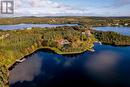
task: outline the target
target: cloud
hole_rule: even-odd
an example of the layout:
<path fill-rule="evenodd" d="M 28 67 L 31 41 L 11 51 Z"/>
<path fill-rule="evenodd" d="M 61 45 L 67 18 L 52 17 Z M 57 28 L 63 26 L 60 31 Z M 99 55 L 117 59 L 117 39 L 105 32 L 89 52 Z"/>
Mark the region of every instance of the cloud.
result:
<path fill-rule="evenodd" d="M 42 16 L 46 15 L 50 15 L 65 14 L 75 14 L 79 13 L 77 14 L 82 14 L 88 11 L 85 10 L 83 9 L 74 8 L 68 5 L 60 4 L 56 2 L 49 0 L 16 0 L 15 3 L 15 14 L 18 15 L 44 15 Z"/>
<path fill-rule="evenodd" d="M 9 80 L 10 84 L 13 84 L 17 82 L 30 81 L 32 81 L 35 77 L 36 76 L 40 74 L 42 65 L 42 59 L 37 57 L 37 55 L 33 55 L 35 56 L 31 57 L 22 63 L 18 65 L 12 70 L 10 72 Z"/>
<path fill-rule="evenodd" d="M 15 4 L 15 11 L 14 13 L 16 14 L 10 15 L 6 15 L 0 14 L 0 17 L 6 17 L 23 16 L 129 16 L 128 10 L 129 12 L 130 8 L 130 0 L 110 0 L 111 3 L 106 2 L 107 4 L 108 5 L 104 4 L 105 5 L 101 4 L 98 4 L 99 2 L 101 3 L 101 1 L 95 3 L 95 6 L 91 6 L 92 2 L 91 1 L 89 6 L 87 6 L 87 4 L 90 2 L 86 3 L 86 5 L 86 6 L 80 6 L 84 3 L 82 2 L 81 1 L 81 5 L 77 6 L 73 6 L 73 4 L 76 5 L 75 2 L 68 4 L 66 4 L 58 2 L 51 0 L 14 0 Z M 76 3 L 78 2 L 77 0 Z"/>
<path fill-rule="evenodd" d="M 90 57 L 90 60 L 86 62 L 85 66 L 87 71 L 91 72 L 89 73 L 92 74 L 98 77 L 102 78 L 106 78 L 113 77 L 113 76 L 115 72 L 116 71 L 114 71 L 116 67 L 120 60 L 120 58 L 117 53 L 112 52 L 108 51 L 102 51 L 104 52 L 99 52 L 99 53 L 94 55 Z"/>

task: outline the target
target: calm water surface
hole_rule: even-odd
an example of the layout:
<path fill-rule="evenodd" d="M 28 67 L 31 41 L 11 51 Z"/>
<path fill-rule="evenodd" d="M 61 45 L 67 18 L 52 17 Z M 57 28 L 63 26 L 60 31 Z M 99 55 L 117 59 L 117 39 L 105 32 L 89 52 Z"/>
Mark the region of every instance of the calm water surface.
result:
<path fill-rule="evenodd" d="M 130 27 L 96 27 L 95 30 L 106 31 L 104 32 L 109 31 L 113 31 L 119 33 L 123 35 L 127 35 L 130 36 Z"/>
<path fill-rule="evenodd" d="M 67 56 L 59 55 L 55 53 L 48 50 L 45 50 L 39 51 L 27 58 L 27 60 L 22 63 L 18 64 L 14 69 L 10 71 L 9 81 L 10 83 L 10 87 L 78 87 L 126 87 L 130 87 L 130 46 L 124 47 L 119 46 L 117 47 L 112 46 L 108 45 L 103 45 L 95 44 L 95 52 L 85 52 L 79 55 L 69 55 Z M 124 28 L 124 31 L 128 30 L 127 34 L 130 35 L 129 28 Z M 113 29 L 115 28 L 110 28 Z M 119 29 L 122 31 L 120 28 Z"/>
<path fill-rule="evenodd" d="M 86 52 L 82 54 L 74 56 L 63 56 L 52 52 L 48 52 L 47 50 L 40 51 L 31 56 L 25 61 L 22 63 L 18 65 L 11 71 L 10 72 L 10 77 L 9 82 L 10 80 L 11 87 L 57 87 L 55 86 L 62 87 L 70 86 L 73 87 L 79 85 L 80 87 L 84 85 L 87 87 L 130 87 L 130 56 L 129 51 L 130 53 L 130 47 L 115 47 L 107 45 L 102 45 L 96 44 L 94 48 L 95 48 L 96 52 Z"/>

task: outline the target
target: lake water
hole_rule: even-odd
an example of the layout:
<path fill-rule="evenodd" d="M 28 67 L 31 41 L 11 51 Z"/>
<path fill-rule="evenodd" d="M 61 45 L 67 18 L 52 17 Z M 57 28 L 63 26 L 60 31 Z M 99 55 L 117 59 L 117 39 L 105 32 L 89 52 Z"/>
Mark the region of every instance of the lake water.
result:
<path fill-rule="evenodd" d="M 42 28 L 49 27 L 54 27 L 67 26 L 80 26 L 77 24 L 17 24 L 15 25 L 0 25 L 0 30 L 16 30 L 23 29 L 31 27 L 38 27 Z M 111 31 L 116 32 L 121 34 L 130 36 L 130 27 L 96 27 L 95 30 L 102 31 L 106 31 L 104 32 L 108 31 Z"/>
<path fill-rule="evenodd" d="M 81 54 L 77 55 L 70 55 L 66 56 L 60 55 L 48 50 L 41 50 L 28 57 L 27 60 L 22 63 L 18 64 L 14 69 L 10 71 L 9 79 L 10 85 L 10 87 L 78 87 L 126 87 L 130 87 L 130 46 L 124 47 L 118 46 L 118 47 L 107 45 L 100 45 L 96 43 L 95 42 L 94 50 L 95 48 L 95 52 L 85 52 Z"/>
<path fill-rule="evenodd" d="M 109 31 L 111 31 L 119 33 L 123 35 L 127 35 L 130 36 L 130 27 L 96 27 L 95 30 L 106 31 L 104 32 Z"/>
<path fill-rule="evenodd" d="M 55 86 L 62 87 L 73 87 L 78 85 L 81 87 L 83 87 L 84 84 L 85 86 L 86 87 L 130 87 L 130 57 L 129 53 L 130 51 L 130 47 L 116 47 L 107 45 L 103 45 L 95 44 L 94 50 L 95 48 L 96 52 L 85 52 L 85 53 L 73 56 L 67 56 L 59 55 L 55 53 L 50 51 L 44 50 L 37 52 L 31 56 L 25 61 L 22 63 L 18 65 L 11 71 L 10 72 L 10 79 L 9 79 L 11 86 L 9 87 L 57 87 Z"/>
<path fill-rule="evenodd" d="M 49 27 L 54 27 L 67 26 L 78 26 L 78 24 L 17 24 L 15 25 L 0 25 L 0 30 L 12 30 L 23 29 L 31 27 L 38 27 L 42 28 Z"/>

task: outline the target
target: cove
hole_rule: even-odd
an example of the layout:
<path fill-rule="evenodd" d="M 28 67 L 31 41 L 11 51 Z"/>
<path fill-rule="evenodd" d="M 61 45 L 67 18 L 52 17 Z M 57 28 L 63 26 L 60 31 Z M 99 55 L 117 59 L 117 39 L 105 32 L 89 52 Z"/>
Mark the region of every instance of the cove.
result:
<path fill-rule="evenodd" d="M 10 87 L 57 87 L 72 87 L 76 86 L 83 87 L 83 86 L 88 87 L 98 87 L 96 86 L 103 87 L 130 87 L 130 82 L 129 84 L 130 78 L 130 67 L 129 69 L 130 63 L 130 56 L 129 54 L 130 50 L 130 46 L 124 46 L 126 47 L 118 46 L 102 45 L 95 43 L 95 44 L 94 48 L 95 52 L 87 52 L 87 51 L 77 55 L 64 55 L 56 54 L 55 52 L 46 49 L 40 50 L 27 57 L 27 60 L 15 66 L 9 73 L 9 79 Z M 105 30 L 105 26 L 101 28 Z M 127 34 L 130 35 L 129 31 Z"/>
<path fill-rule="evenodd" d="M 66 56 L 57 54 L 51 51 L 45 50 L 39 51 L 28 57 L 27 60 L 22 63 L 18 64 L 14 69 L 10 71 L 9 82 L 10 80 L 10 87 L 49 87 L 53 86 L 56 87 L 56 86 L 60 87 L 73 86 L 71 87 L 78 86 L 84 86 L 97 87 L 97 85 L 103 87 L 129 87 L 130 85 L 129 80 L 130 82 L 130 74 L 129 76 L 130 68 L 127 66 L 130 66 L 130 57 L 129 53 L 130 51 L 130 47 L 116 47 L 108 45 L 103 45 L 95 44 L 94 50 L 95 48 L 96 52 L 85 52 L 81 54 L 77 55 L 70 55 Z"/>

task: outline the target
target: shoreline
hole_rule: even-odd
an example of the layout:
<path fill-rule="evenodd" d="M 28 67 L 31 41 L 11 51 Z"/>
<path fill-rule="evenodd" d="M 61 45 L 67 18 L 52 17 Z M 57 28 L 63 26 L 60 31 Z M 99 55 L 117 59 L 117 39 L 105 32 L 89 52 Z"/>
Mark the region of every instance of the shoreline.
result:
<path fill-rule="evenodd" d="M 57 49 L 58 48 L 50 47 L 40 47 L 33 51 L 28 54 L 26 54 L 26 55 L 22 57 L 17 59 L 15 62 L 10 65 L 9 65 L 8 69 L 9 71 L 13 69 L 15 65 L 16 66 L 18 64 L 23 62 L 26 61 L 27 58 L 35 53 L 39 52 L 40 51 L 47 50 L 53 53 L 55 53 L 61 55 L 76 55 L 81 54 L 87 51 L 90 52 L 95 52 L 94 48 L 93 50 L 94 45 L 94 43 L 90 50 L 85 49 L 84 51 L 74 52 L 63 52 Z M 122 45 L 118 45 L 106 44 L 99 41 L 95 41 L 95 43 L 99 43 L 100 45 L 105 44 L 104 45 L 116 46 L 114 47 L 120 46 L 125 47 L 130 46 L 130 45 L 124 45 L 126 46 Z M 20 62 L 16 61 L 18 60 L 22 60 L 25 59 L 24 61 Z M 101 44 L 100 44 L 100 43 L 101 43 Z"/>
<path fill-rule="evenodd" d="M 35 50 L 36 51 L 31 52 L 28 54 L 27 54 L 23 57 L 19 58 L 14 62 L 13 63 L 8 66 L 10 67 L 7 67 L 9 71 L 13 69 L 16 65 L 25 61 L 26 61 L 27 58 L 37 52 L 41 50 L 48 50 L 54 53 L 61 55 L 74 55 L 83 53 L 87 51 L 92 52 L 96 51 L 93 49 L 89 50 L 85 49 L 84 51 L 74 52 L 63 52 L 57 49 L 57 48 L 46 47 L 42 47 Z M 24 61 L 20 62 L 16 61 L 18 60 L 23 60 L 21 59 L 26 59 Z M 93 45 L 91 48 L 92 48 L 95 46 Z"/>

